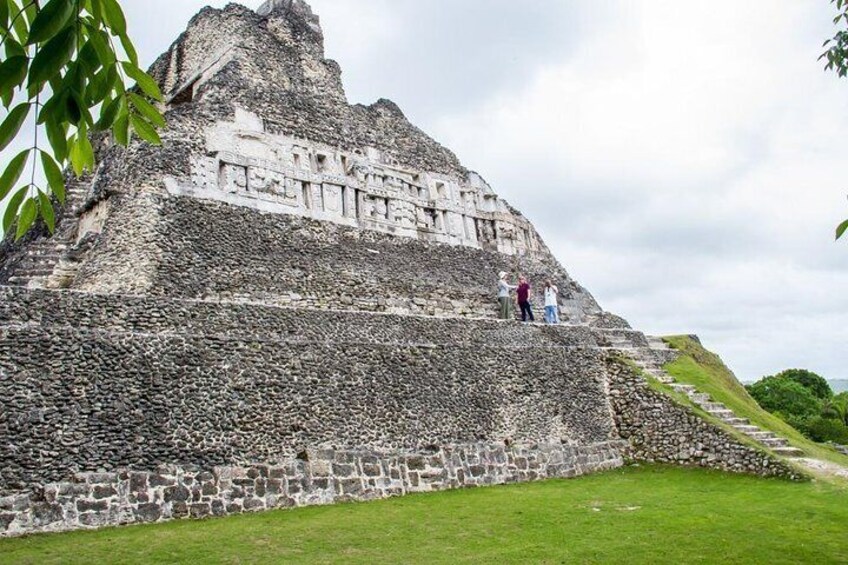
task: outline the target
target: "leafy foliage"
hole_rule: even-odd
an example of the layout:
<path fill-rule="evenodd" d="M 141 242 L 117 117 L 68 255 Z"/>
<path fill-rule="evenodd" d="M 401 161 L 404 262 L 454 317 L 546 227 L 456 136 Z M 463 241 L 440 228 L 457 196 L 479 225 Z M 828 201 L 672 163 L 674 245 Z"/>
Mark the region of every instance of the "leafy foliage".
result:
<path fill-rule="evenodd" d="M 814 441 L 848 444 L 848 392 L 834 396 L 828 382 L 822 377 L 813 372 L 801 369 L 789 369 L 772 376 L 765 377 L 756 383 L 746 387 L 753 398 L 766 410 L 780 417 L 787 423 Z"/>
<path fill-rule="evenodd" d="M 848 426 L 848 392 L 844 392 L 835 396 L 824 404 L 822 411 L 822 415 L 825 417 L 841 421 L 846 426 Z"/>
<path fill-rule="evenodd" d="M 833 397 L 833 393 L 828 381 L 816 373 L 803 369 L 787 369 L 775 375 L 775 377 L 788 379 L 798 383 L 808 389 L 815 396 L 822 401 Z"/>
<path fill-rule="evenodd" d="M 818 58 L 826 60 L 825 69 L 835 71 L 839 77 L 844 77 L 848 76 L 848 0 L 831 0 L 838 12 L 833 21 L 834 25 L 841 26 L 834 37 L 825 41 L 823 47 L 828 49 Z M 848 230 L 848 220 L 844 220 L 836 229 L 836 239 L 839 240 Z"/>
<path fill-rule="evenodd" d="M 848 0 L 831 0 L 831 3 L 835 5 L 838 13 L 833 20 L 834 25 L 841 26 L 833 38 L 826 40 L 822 46 L 828 49 L 820 56 L 820 60 L 824 59 L 827 61 L 825 66 L 826 70 L 833 70 L 841 77 L 848 77 Z"/>
<path fill-rule="evenodd" d="M 95 131 L 110 131 L 117 142 L 126 145 L 132 131 L 143 140 L 153 144 L 161 143 L 157 130 L 166 124 L 153 102 L 163 99 L 156 82 L 139 67 L 136 51 L 128 35 L 125 17 L 117 0 L 0 0 L 0 33 L 2 37 L 3 58 L 0 64 L 0 100 L 7 113 L 0 126 L 0 151 L 8 147 L 29 120 L 35 133 L 33 146 L 10 158 L 0 180 L 0 201 L 9 197 L 2 224 L 4 233 L 17 221 L 16 238 L 22 237 L 40 216 L 52 233 L 55 226 L 54 200 L 64 203 L 65 193 L 63 170 L 69 168 L 78 176 L 95 168 L 95 155 L 88 135 Z M 39 167 L 47 183 L 45 188 L 37 185 Z M 27 166 L 31 167 L 29 180 L 18 184 Z M 39 144 L 42 131 L 47 136 L 47 146 Z M 116 41 L 120 43 L 122 51 L 116 49 Z M 130 78 L 135 85 L 128 89 Z"/>
<path fill-rule="evenodd" d="M 773 413 L 779 413 L 797 418 L 805 419 L 819 415 L 821 410 L 821 402 L 808 388 L 790 379 L 777 376 L 768 376 L 753 384 L 746 387 L 749 393 L 760 405 L 764 409 Z"/>
<path fill-rule="evenodd" d="M 802 432 L 811 439 L 818 442 L 832 442 L 844 445 L 848 445 L 848 427 L 839 420 L 820 416 L 807 421 L 803 426 Z"/>

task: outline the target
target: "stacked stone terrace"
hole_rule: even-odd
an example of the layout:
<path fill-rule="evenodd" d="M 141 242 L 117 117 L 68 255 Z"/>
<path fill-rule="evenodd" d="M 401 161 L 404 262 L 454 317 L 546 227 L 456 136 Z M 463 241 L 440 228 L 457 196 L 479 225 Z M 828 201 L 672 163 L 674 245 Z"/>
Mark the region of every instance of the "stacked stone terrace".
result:
<path fill-rule="evenodd" d="M 602 308 L 558 263 L 531 224 L 450 152 L 409 123 L 396 105 L 384 99 L 370 106 L 347 104 L 337 64 L 324 58 L 320 22 L 302 0 L 271 0 L 256 12 L 237 5 L 201 11 L 151 70 L 168 95 L 162 148 L 136 142 L 127 150 L 100 140 L 97 172 L 81 181 L 54 237 L 37 231 L 20 245 L 3 242 L 0 258 L 0 292 L 0 535 L 213 515 L 580 474 L 621 466 L 627 458 L 697 465 L 791 477 L 795 472 L 762 451 L 745 444 L 654 390 L 621 357 L 623 343 L 633 356 L 657 364 L 668 358 L 651 349 L 645 336 Z M 542 327 L 495 320 L 495 279 L 499 271 L 523 272 L 538 284 L 550 278 L 559 286 L 562 326 Z"/>

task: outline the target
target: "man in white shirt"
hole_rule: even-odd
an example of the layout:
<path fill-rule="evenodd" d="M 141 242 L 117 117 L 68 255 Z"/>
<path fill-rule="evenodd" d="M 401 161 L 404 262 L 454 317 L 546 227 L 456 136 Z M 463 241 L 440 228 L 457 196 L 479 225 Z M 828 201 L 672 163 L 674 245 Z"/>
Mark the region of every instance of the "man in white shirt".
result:
<path fill-rule="evenodd" d="M 545 321 L 549 324 L 559 324 L 558 307 L 558 302 L 557 297 L 558 293 L 558 289 L 549 279 L 545 285 L 544 295 L 545 301 Z"/>

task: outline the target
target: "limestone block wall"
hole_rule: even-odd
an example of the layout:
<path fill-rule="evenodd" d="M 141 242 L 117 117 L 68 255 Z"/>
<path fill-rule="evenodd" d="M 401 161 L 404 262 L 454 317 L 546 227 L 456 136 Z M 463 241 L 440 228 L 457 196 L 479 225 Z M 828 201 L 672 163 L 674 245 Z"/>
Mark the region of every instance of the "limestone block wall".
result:
<path fill-rule="evenodd" d="M 522 447 L 477 443 L 452 446 L 425 452 L 322 449 L 307 451 L 299 458 L 273 465 L 229 466 L 206 469 L 166 466 L 150 471 L 122 471 L 106 473 L 81 473 L 64 482 L 47 484 L 36 491 L 0 497 L 0 537 L 39 532 L 50 532 L 124 524 L 157 522 L 173 519 L 232 515 L 246 512 L 350 501 L 359 501 L 454 488 L 484 486 L 551 478 L 568 478 L 621 466 L 626 442 L 612 441 L 595 445 L 571 447 L 557 444 Z"/>

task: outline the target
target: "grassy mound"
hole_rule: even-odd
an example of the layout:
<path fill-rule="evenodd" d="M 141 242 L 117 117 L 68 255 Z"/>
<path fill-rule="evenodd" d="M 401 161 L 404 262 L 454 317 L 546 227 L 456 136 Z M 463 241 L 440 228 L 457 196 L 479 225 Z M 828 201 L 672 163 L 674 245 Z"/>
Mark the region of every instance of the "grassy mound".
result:
<path fill-rule="evenodd" d="M 669 345 L 681 352 L 681 356 L 675 361 L 665 366 L 665 370 L 679 382 L 695 385 L 701 392 L 709 393 L 715 400 L 723 403 L 740 417 L 747 418 L 755 425 L 773 432 L 788 439 L 792 445 L 801 449 L 811 457 L 827 460 L 848 467 L 848 458 L 828 447 L 811 441 L 781 419 L 763 410 L 751 396 L 717 355 L 703 348 L 700 343 L 688 336 L 673 336 L 663 338 Z"/>
<path fill-rule="evenodd" d="M 848 492 L 828 483 L 796 483 L 694 469 L 642 466 L 574 479 L 417 495 L 368 503 L 279 511 L 198 522 L 181 521 L 155 525 L 0 540 L 0 562 L 21 564 L 84 563 L 505 563 L 543 562 L 690 563 L 748 562 L 780 563 L 848 561 L 848 546 L 844 542 L 844 526 L 848 521 Z"/>

